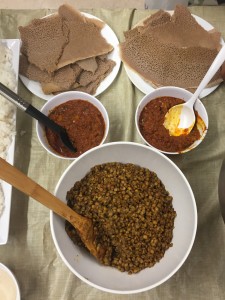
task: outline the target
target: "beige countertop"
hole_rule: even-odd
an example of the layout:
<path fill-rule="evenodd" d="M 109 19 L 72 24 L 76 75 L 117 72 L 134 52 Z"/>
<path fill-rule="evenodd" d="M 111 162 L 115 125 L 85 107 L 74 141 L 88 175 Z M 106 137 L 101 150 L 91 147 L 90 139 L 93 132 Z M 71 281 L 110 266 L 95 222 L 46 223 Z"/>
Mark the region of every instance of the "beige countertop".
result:
<path fill-rule="evenodd" d="M 1 0 L 0 3 L 0 8 L 5 9 L 3 8 L 12 9 L 39 9 L 50 8 L 54 9 L 58 8 L 61 4 L 66 3 L 64 2 L 69 3 L 75 6 L 80 9 L 81 8 L 106 8 L 110 9 L 121 8 L 131 8 L 144 9 L 144 0 L 121 0 L 123 1 L 115 0 L 112 1 L 108 0 L 69 0 L 65 1 L 61 0 L 41 0 L 37 1 L 29 0 L 13 0 L 9 1 L 5 0 Z"/>

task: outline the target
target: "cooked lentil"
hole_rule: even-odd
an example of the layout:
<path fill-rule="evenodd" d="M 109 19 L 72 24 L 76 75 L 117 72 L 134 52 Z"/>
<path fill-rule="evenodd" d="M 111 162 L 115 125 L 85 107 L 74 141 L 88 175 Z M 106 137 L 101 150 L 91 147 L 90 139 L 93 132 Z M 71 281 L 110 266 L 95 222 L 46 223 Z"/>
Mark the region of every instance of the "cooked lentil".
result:
<path fill-rule="evenodd" d="M 93 219 L 94 230 L 98 233 L 98 243 L 108 245 L 109 249 L 108 254 L 101 263 L 115 267 L 121 271 L 125 271 L 130 274 L 138 272 L 147 267 L 151 267 L 163 257 L 167 249 L 172 246 L 172 242 L 174 223 L 176 213 L 173 207 L 172 198 L 161 181 L 156 174 L 148 169 L 130 163 L 126 164 L 116 162 L 112 162 L 94 166 L 84 178 L 76 182 L 72 188 L 67 192 L 67 205 L 80 214 Z M 67 221 L 66 224 L 66 230 L 73 242 L 79 245 L 83 244 L 75 230 Z"/>

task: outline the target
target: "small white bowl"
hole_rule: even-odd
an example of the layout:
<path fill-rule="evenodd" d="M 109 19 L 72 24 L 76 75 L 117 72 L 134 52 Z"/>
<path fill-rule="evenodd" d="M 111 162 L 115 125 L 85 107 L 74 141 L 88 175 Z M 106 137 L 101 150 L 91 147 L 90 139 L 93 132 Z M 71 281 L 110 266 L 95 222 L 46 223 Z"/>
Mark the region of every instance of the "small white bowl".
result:
<path fill-rule="evenodd" d="M 162 259 L 151 268 L 147 268 L 138 273 L 130 275 L 115 268 L 102 265 L 86 251 L 73 243 L 65 231 L 65 221 L 60 217 L 51 211 L 50 218 L 51 231 L 56 248 L 63 261 L 66 265 L 75 275 L 88 284 L 94 287 L 107 292 L 119 294 L 133 294 L 143 292 L 151 289 L 161 284 L 167 280 L 178 271 L 190 253 L 195 237 L 197 225 L 197 211 L 194 196 L 191 188 L 187 180 L 181 170 L 167 157 L 158 151 L 150 147 L 136 143 L 124 142 L 115 142 L 102 145 L 94 148 L 84 153 L 76 160 L 72 162 L 62 175 L 56 187 L 55 195 L 66 204 L 66 194 L 73 186 L 75 182 L 80 180 L 96 165 L 111 162 L 132 163 L 148 169 L 156 173 L 160 180 L 164 183 L 165 187 L 173 198 L 173 207 L 177 214 L 174 225 L 173 238 L 172 242 L 173 246 L 168 249 Z"/>
<path fill-rule="evenodd" d="M 19 286 L 16 279 L 14 275 L 6 266 L 1 263 L 0 264 L 0 299 L 9 300 L 19 300 L 21 299 L 20 294 Z"/>
<path fill-rule="evenodd" d="M 47 115 L 49 114 L 51 110 L 57 106 L 70 100 L 78 100 L 78 99 L 87 101 L 94 105 L 100 112 L 101 113 L 105 123 L 105 131 L 104 136 L 100 144 L 104 143 L 107 137 L 109 129 L 109 119 L 108 114 L 105 108 L 101 102 L 98 99 L 91 95 L 83 92 L 73 91 L 67 91 L 69 92 L 64 92 L 57 95 L 52 98 L 46 102 L 44 106 L 41 108 L 41 112 Z M 56 152 L 49 144 L 46 137 L 44 126 L 38 122 L 36 124 L 36 129 L 38 138 L 41 144 L 49 153 L 58 158 L 70 160 L 73 160 L 77 158 L 65 157 Z"/>
<path fill-rule="evenodd" d="M 200 127 L 199 129 L 200 133 L 200 139 L 196 140 L 194 143 L 184 150 L 179 152 L 170 152 L 164 151 L 153 146 L 145 139 L 140 131 L 139 125 L 139 121 L 140 115 L 144 107 L 152 100 L 161 97 L 173 97 L 177 98 L 182 99 L 187 102 L 191 97 L 192 93 L 184 89 L 177 87 L 169 86 L 167 87 L 163 87 L 156 89 L 143 97 L 138 106 L 136 110 L 135 119 L 136 128 L 140 136 L 144 142 L 145 143 L 150 146 L 158 150 L 163 153 L 168 154 L 178 154 L 187 152 L 197 147 L 202 141 L 205 137 L 208 129 L 208 115 L 206 110 L 202 102 L 198 99 L 197 100 L 194 107 L 203 121 L 205 125 L 205 127 L 202 131 Z"/>

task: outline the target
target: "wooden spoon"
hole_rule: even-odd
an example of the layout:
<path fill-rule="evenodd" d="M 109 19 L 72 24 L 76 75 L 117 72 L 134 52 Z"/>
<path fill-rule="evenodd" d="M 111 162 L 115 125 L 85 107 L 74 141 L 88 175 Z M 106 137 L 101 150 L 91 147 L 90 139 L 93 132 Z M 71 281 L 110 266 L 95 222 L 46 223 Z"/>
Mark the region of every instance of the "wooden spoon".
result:
<path fill-rule="evenodd" d="M 16 168 L 10 164 L 5 161 L 4 159 L 0 158 L 0 179 L 4 180 L 22 192 L 31 197 L 50 209 L 54 212 L 60 216 L 65 219 L 73 225 L 79 234 L 83 242 L 93 256 L 101 262 L 105 256 L 106 250 L 101 244 L 96 244 L 96 237 L 94 233 L 93 224 L 91 219 L 82 216 L 77 213 L 53 195 L 24 174 Z"/>

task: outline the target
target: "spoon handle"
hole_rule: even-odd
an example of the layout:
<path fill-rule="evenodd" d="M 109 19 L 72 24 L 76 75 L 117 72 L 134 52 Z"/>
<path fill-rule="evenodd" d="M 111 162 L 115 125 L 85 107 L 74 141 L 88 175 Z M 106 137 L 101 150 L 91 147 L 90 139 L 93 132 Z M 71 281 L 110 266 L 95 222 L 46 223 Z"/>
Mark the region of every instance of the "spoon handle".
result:
<path fill-rule="evenodd" d="M 18 95 L 11 90 L 3 84 L 0 81 L 0 94 L 6 98 L 11 102 L 21 109 L 21 110 L 26 111 L 29 105 L 29 103 L 27 102 Z"/>
<path fill-rule="evenodd" d="M 217 55 L 207 72 L 204 77 L 200 84 L 191 98 L 188 102 L 191 105 L 193 105 L 195 100 L 196 100 L 202 91 L 207 85 L 215 74 L 219 69 L 225 60 L 225 44 L 224 44 Z"/>
<path fill-rule="evenodd" d="M 54 131 L 58 133 L 59 133 L 65 130 L 60 126 L 54 122 L 29 103 L 23 99 L 18 95 L 11 90 L 0 82 L 0 94 L 14 104 L 19 108 L 40 122 L 41 123 L 50 128 Z"/>
<path fill-rule="evenodd" d="M 73 223 L 77 230 L 82 230 L 85 222 L 87 219 L 78 214 L 57 198 L 52 194 L 39 185 L 16 168 L 4 160 L 5 159 L 0 158 L 0 179 L 4 180 L 22 192 L 36 200 L 43 205 L 53 211 L 60 216 L 68 221 Z"/>
<path fill-rule="evenodd" d="M 75 152 L 77 151 L 70 140 L 66 131 L 64 128 L 56 123 L 47 116 L 33 106 L 11 90 L 0 82 L 0 94 L 19 108 L 29 115 L 37 120 L 42 124 L 46 126 L 58 134 L 60 137 L 65 146 L 71 150 L 69 151 Z"/>

